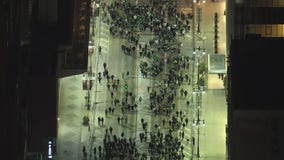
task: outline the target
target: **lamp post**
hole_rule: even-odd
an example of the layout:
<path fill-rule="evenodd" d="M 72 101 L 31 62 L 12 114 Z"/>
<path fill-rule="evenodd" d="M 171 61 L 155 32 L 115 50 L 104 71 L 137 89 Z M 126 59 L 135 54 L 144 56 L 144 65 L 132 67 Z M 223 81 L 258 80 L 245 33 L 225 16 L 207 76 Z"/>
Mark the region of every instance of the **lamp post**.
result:
<path fill-rule="evenodd" d="M 202 56 L 206 54 L 205 49 L 206 48 L 202 48 L 199 46 L 198 48 L 194 48 L 193 53 L 195 55 L 195 59 L 197 66 L 197 80 L 196 85 L 197 83 L 197 88 L 194 88 L 193 93 L 194 94 L 196 94 L 196 98 L 197 116 L 197 120 L 193 120 L 193 126 L 197 126 L 197 158 L 200 158 L 200 124 L 202 124 L 202 126 L 205 126 L 205 120 L 201 120 L 200 117 L 200 109 L 202 105 L 202 94 L 206 92 L 201 88 L 200 77 L 200 58 L 202 58 Z"/>
<path fill-rule="evenodd" d="M 202 93 L 205 93 L 202 86 L 201 87 L 200 73 L 201 70 L 200 65 L 200 61 L 203 61 L 203 55 L 205 55 L 206 54 L 205 49 L 205 44 L 204 44 L 206 37 L 204 37 L 202 38 L 203 42 L 203 47 L 195 47 L 195 28 L 194 27 L 193 33 L 193 47 L 194 45 L 193 52 L 195 64 L 197 65 L 197 74 L 195 70 L 194 72 L 195 74 L 193 75 L 197 75 L 197 78 L 196 87 L 193 88 L 193 94 L 196 94 L 196 98 L 197 120 L 193 119 L 193 121 L 192 125 L 197 127 L 197 157 L 199 160 L 200 156 L 200 125 L 205 126 L 205 120 L 202 120 L 200 117 L 200 109 L 202 105 Z M 196 24 L 195 24 L 197 21 L 197 27 L 196 31 L 198 34 L 197 38 L 199 38 L 200 40 L 201 32 L 202 10 L 201 3 L 205 3 L 207 1 L 205 0 L 193 0 L 194 5 L 196 3 L 197 3 L 197 7 L 193 6 L 193 14 L 194 12 L 196 16 L 194 16 L 193 22 L 193 26 L 195 27 Z M 194 141 L 194 136 L 193 139 Z M 196 17 L 196 21 L 195 19 Z"/>
<path fill-rule="evenodd" d="M 205 126 L 205 120 L 200 119 L 200 109 L 202 105 L 202 93 L 206 93 L 204 91 L 199 88 L 198 89 L 198 90 L 193 92 L 193 94 L 194 94 L 198 95 L 196 97 L 197 115 L 197 120 L 192 119 L 194 120 L 193 121 L 192 125 L 197 127 L 197 158 L 200 158 L 200 125 Z"/>
<path fill-rule="evenodd" d="M 93 71 L 90 71 L 85 73 L 84 73 L 82 78 L 83 84 L 83 89 L 85 89 L 87 91 L 85 99 L 86 99 L 86 105 L 89 111 L 90 107 L 90 91 L 92 87 L 92 81 L 95 80 L 95 74 L 91 72 Z"/>
<path fill-rule="evenodd" d="M 198 48 L 194 48 L 193 51 L 194 58 L 196 62 L 197 68 L 197 78 L 196 85 L 198 86 L 198 90 L 200 87 L 200 59 L 202 59 L 203 55 L 204 55 L 206 54 L 205 49 L 206 48 L 202 48 L 199 46 Z"/>
<path fill-rule="evenodd" d="M 193 120 L 193 126 L 196 126 L 197 128 L 197 158 L 200 158 L 200 125 L 205 126 L 205 120 L 201 120 L 199 116 L 199 108 L 197 113 L 198 115 L 198 119 L 197 120 Z"/>

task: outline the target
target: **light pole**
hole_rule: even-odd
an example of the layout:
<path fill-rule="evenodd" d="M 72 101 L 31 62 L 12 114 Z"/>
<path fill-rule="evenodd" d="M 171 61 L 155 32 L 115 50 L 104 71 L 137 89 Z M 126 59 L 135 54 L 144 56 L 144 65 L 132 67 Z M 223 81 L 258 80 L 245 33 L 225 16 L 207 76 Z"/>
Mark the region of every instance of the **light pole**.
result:
<path fill-rule="evenodd" d="M 85 96 L 86 101 L 86 105 L 89 111 L 90 108 L 90 91 L 92 87 L 92 83 L 94 79 L 95 81 L 95 75 L 96 74 L 92 73 L 92 71 L 91 71 L 84 73 L 82 78 L 83 86 L 83 90 L 84 88 L 87 92 L 86 93 L 86 98 Z"/>
<path fill-rule="evenodd" d="M 200 125 L 205 126 L 205 120 L 201 120 L 199 116 L 199 108 L 197 113 L 198 115 L 198 119 L 197 120 L 193 120 L 193 126 L 197 126 L 197 158 L 200 158 Z"/>
<path fill-rule="evenodd" d="M 201 120 L 200 117 L 200 109 L 202 105 L 202 93 L 205 93 L 203 89 L 201 86 L 200 74 L 201 74 L 203 73 L 203 69 L 202 72 L 202 73 L 200 71 L 200 59 L 201 61 L 203 60 L 202 57 L 206 54 L 205 52 L 204 37 L 203 40 L 203 46 L 201 49 L 200 45 L 197 49 L 195 46 L 196 42 L 195 44 L 195 28 L 193 30 L 193 52 L 195 64 L 197 65 L 197 74 L 195 70 L 194 72 L 195 74 L 193 75 L 197 75 L 196 89 L 194 86 L 193 90 L 193 94 L 196 94 L 196 99 L 197 115 L 197 120 L 193 119 L 193 121 L 192 125 L 197 127 L 197 157 L 199 160 L 200 156 L 200 125 L 205 126 L 205 120 Z M 198 6 L 195 9 L 195 6 L 193 6 L 193 13 L 196 13 L 193 19 L 193 26 L 195 27 L 197 21 L 197 28 L 196 32 L 197 32 L 200 39 L 201 31 L 202 11 L 201 2 L 205 4 L 206 0 L 193 0 L 194 5 L 196 2 Z M 194 141 L 194 136 L 193 139 Z"/>
<path fill-rule="evenodd" d="M 205 120 L 200 119 L 200 109 L 202 105 L 202 93 L 206 93 L 204 91 L 199 88 L 198 89 L 198 90 L 193 92 L 193 94 L 196 94 L 196 98 L 197 114 L 197 120 L 192 119 L 194 120 L 193 121 L 192 125 L 197 127 L 197 158 L 200 158 L 200 125 L 205 126 Z"/>
<path fill-rule="evenodd" d="M 196 84 L 198 89 L 200 89 L 200 58 L 201 60 L 206 53 L 205 50 L 205 48 L 201 48 L 200 45 L 198 48 L 194 48 L 193 51 L 194 59 L 196 63 L 197 67 L 197 79 Z"/>

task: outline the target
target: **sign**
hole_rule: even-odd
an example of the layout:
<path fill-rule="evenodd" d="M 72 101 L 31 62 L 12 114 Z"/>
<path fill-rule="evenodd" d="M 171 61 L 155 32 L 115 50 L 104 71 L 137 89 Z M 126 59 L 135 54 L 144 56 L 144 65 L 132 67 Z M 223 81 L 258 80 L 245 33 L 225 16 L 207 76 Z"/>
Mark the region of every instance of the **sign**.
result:
<path fill-rule="evenodd" d="M 53 156 L 52 151 L 52 142 L 50 141 L 48 141 L 48 159 L 52 159 L 52 154 Z"/>

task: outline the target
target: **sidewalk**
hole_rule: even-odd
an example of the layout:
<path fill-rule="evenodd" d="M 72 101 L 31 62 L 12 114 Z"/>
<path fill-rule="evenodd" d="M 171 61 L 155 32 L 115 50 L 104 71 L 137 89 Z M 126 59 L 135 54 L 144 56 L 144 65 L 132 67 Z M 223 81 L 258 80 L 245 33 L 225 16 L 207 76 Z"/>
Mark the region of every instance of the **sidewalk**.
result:
<path fill-rule="evenodd" d="M 206 93 L 202 95 L 202 109 L 201 116 L 205 121 L 205 126 L 200 128 L 200 159 L 221 160 L 226 160 L 226 144 L 225 140 L 226 136 L 225 129 L 225 125 L 227 122 L 227 109 L 224 86 L 223 85 L 223 80 L 219 79 L 217 74 L 208 74 L 207 84 L 207 88 Z M 203 15 L 202 19 L 203 23 L 201 26 L 203 27 L 202 31 L 206 39 L 206 49 L 209 54 L 213 54 L 213 44 L 214 32 L 213 17 L 215 12 L 217 12 L 219 16 L 219 20 L 218 25 L 219 29 L 218 48 L 218 54 L 226 54 L 226 40 L 225 42 L 226 35 L 226 25 L 224 13 L 225 7 L 225 0 L 221 0 L 217 2 L 208 1 L 202 5 Z"/>

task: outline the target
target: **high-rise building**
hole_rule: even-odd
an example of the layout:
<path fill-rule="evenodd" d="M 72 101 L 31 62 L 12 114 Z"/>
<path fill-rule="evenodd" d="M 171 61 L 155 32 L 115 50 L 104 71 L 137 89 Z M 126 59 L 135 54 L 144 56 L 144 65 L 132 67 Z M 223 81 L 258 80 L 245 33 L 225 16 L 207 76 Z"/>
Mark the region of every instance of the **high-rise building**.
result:
<path fill-rule="evenodd" d="M 62 39 L 64 43 L 60 44 L 59 50 L 63 55 L 60 62 L 62 63 L 63 69 L 67 69 L 75 71 L 82 72 L 86 71 L 87 65 L 88 52 L 89 32 L 90 16 L 91 4 L 91 0 L 63 0 L 58 2 L 60 8 L 64 9 L 59 17 L 61 21 L 57 21 L 60 23 L 60 32 L 58 33 L 62 35 L 61 41 Z M 67 10 L 65 10 L 66 4 L 68 5 Z M 64 38 L 64 36 L 68 36 L 68 39 Z M 66 19 L 67 16 L 67 21 Z"/>
<path fill-rule="evenodd" d="M 88 34 L 83 34 L 80 39 L 74 35 L 80 34 L 78 29 L 84 24 L 86 33 L 87 33 L 89 21 L 77 21 L 84 16 L 89 16 L 90 0 L 82 0 L 80 1 L 68 0 L 3 0 L 0 3 L 0 66 L 1 76 L 0 80 L 1 92 L 1 124 L 3 131 L 1 129 L 1 136 L 4 140 L 2 157 L 7 157 L 12 160 L 33 159 L 45 158 L 51 152 L 55 151 L 57 132 L 57 110 L 58 88 L 57 84 L 59 73 L 62 67 L 70 65 L 72 69 L 78 69 L 82 72 L 86 70 L 87 58 L 88 38 Z M 64 65 L 58 65 L 58 60 L 59 55 L 64 48 L 65 59 L 70 59 L 69 63 L 59 63 Z M 80 15 L 73 14 L 80 10 Z M 74 43 L 77 39 L 81 42 Z M 69 53 L 67 54 L 66 47 Z"/>
<path fill-rule="evenodd" d="M 3 150 L 2 151 L 2 157 L 7 157 L 7 159 L 12 159 L 19 160 L 23 159 L 25 152 L 25 145 L 27 133 L 27 127 L 28 123 L 27 114 L 28 110 L 26 98 L 27 82 L 27 72 L 28 54 L 30 49 L 28 40 L 30 35 L 30 19 L 31 19 L 28 1 L 10 0 L 2 0 L 0 4 L 0 68 L 1 76 L 0 81 L 1 95 L 1 133 Z"/>
<path fill-rule="evenodd" d="M 284 128 L 282 124 L 284 121 L 284 111 L 282 107 L 284 103 L 281 98 L 281 92 L 284 88 L 282 84 L 280 76 L 284 73 L 282 67 L 281 53 L 284 49 L 284 18 L 281 16 L 284 12 L 284 0 L 227 0 L 226 14 L 227 18 L 227 48 L 228 63 L 227 90 L 228 114 L 227 137 L 228 160 L 249 160 L 253 159 L 262 160 L 276 160 L 284 158 L 284 152 L 283 148 L 284 140 Z"/>

